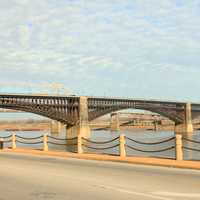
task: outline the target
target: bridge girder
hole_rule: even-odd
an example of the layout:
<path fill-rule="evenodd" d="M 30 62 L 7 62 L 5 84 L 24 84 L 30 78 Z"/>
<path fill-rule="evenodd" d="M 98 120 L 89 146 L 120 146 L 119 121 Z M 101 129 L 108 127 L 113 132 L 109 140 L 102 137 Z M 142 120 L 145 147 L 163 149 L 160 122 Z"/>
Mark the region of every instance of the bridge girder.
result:
<path fill-rule="evenodd" d="M 78 120 L 78 104 L 79 98 L 61 97 L 35 96 L 31 96 L 11 95 L 1 96 L 0 94 L 0 108 L 3 108 L 17 110 L 28 112 L 36 114 L 55 120 L 59 121 L 69 126 L 71 126 L 75 125 Z"/>
<path fill-rule="evenodd" d="M 79 106 L 80 97 L 76 96 L 68 96 L 64 97 L 58 96 L 42 96 L 20 95 L 13 95 L 0 95 L 0 108 L 4 108 L 24 111 L 29 112 L 53 119 L 61 122 L 69 126 L 73 126 L 79 124 L 80 120 L 80 104 Z M 127 109 L 139 109 L 146 110 L 157 113 L 168 118 L 178 124 L 184 123 L 185 119 L 185 109 L 186 103 L 182 102 L 178 102 L 147 100 L 140 100 L 121 98 L 92 97 L 87 97 L 88 119 L 89 121 L 109 113 L 116 111 Z M 200 104 L 192 104 L 192 118 L 194 119 L 200 116 Z"/>
<path fill-rule="evenodd" d="M 154 101 L 132 100 L 122 99 L 106 99 L 93 98 L 89 99 L 88 98 L 89 110 L 89 120 L 92 120 L 99 117 L 109 113 L 114 112 L 121 110 L 128 109 L 134 109 L 147 110 L 161 115 L 168 118 L 176 123 L 176 124 L 183 123 L 185 114 L 184 115 L 185 109 L 185 104 L 183 103 L 179 103 L 171 102 L 173 103 L 168 102 Z"/>

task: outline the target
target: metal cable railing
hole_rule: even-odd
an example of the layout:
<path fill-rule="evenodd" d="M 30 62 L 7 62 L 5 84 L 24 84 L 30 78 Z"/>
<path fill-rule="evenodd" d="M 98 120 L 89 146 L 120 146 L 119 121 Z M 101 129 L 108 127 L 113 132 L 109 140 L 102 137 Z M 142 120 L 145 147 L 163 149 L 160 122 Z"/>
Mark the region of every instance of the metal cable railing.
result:
<path fill-rule="evenodd" d="M 119 136 L 110 140 L 104 141 L 96 141 L 84 138 L 82 138 L 83 140 L 90 143 L 99 144 L 107 144 L 115 141 L 119 139 Z"/>
<path fill-rule="evenodd" d="M 155 150 L 144 150 L 133 147 L 129 145 L 124 145 L 127 147 L 131 149 L 139 152 L 148 153 L 158 153 L 171 150 L 175 148 L 175 145 L 173 145 L 169 147 L 161 149 Z"/>
<path fill-rule="evenodd" d="M 58 145 L 62 145 L 67 146 L 65 145 L 69 146 L 73 146 L 78 144 L 76 143 L 59 143 L 50 141 L 46 142 L 49 144 Z"/>
<path fill-rule="evenodd" d="M 42 144 L 43 142 L 42 137 L 43 139 L 43 135 L 35 137 L 27 137 L 16 135 L 15 134 L 16 140 L 16 142 L 19 143 L 23 144 L 30 145 Z M 31 140 L 35 140 L 33 141 L 29 141 Z M 40 140 L 39 141 L 35 141 L 36 140 Z"/>
<path fill-rule="evenodd" d="M 194 144 L 200 144 L 200 141 L 198 141 L 184 137 L 183 138 L 182 137 L 183 141 L 188 142 Z M 195 147 L 190 147 L 183 145 L 183 149 L 191 151 L 200 152 L 200 149 L 194 148 Z"/>
<path fill-rule="evenodd" d="M 48 135 L 47 137 L 54 140 L 67 141 L 75 140 L 79 137 L 67 138 L 59 138 L 51 136 Z"/>
<path fill-rule="evenodd" d="M 104 153 L 116 153 L 116 149 L 113 149 L 118 147 L 117 151 L 121 155 L 125 155 L 129 154 L 128 149 L 144 153 L 159 153 L 172 150 L 176 148 L 176 152 L 178 147 L 179 151 L 186 150 L 200 152 L 200 149 L 182 144 L 180 136 L 179 144 L 181 145 L 176 146 L 177 141 L 179 137 L 172 137 L 159 141 L 148 142 L 146 141 L 141 141 L 122 135 L 113 138 L 105 141 L 97 141 L 90 139 L 82 137 L 66 138 L 60 138 L 51 136 L 46 134 L 35 137 L 26 137 L 19 135 L 12 134 L 14 135 L 9 135 L 0 137 L 4 143 L 12 143 L 12 148 L 16 149 L 16 143 L 28 145 L 32 145 L 43 144 L 43 149 L 44 151 L 48 150 L 48 144 L 56 145 L 69 146 L 75 146 L 71 148 L 76 150 L 74 151 L 80 153 L 84 152 L 84 146 L 87 153 L 87 149 L 98 150 L 96 151 L 100 150 Z M 200 141 L 183 137 L 182 140 L 187 142 L 196 144 L 200 144 Z M 112 150 L 104 152 L 103 150 Z M 174 141 L 172 143 L 166 143 Z M 156 146 L 160 144 L 162 146 Z M 151 147 L 150 149 L 146 147 Z M 71 149 L 69 147 L 69 152 Z M 176 138 L 176 143 L 175 141 Z"/>
<path fill-rule="evenodd" d="M 17 139 L 16 142 L 23 144 L 35 145 L 36 144 L 42 144 L 43 142 L 44 141 L 33 142 L 29 142 L 21 141 Z"/>
<path fill-rule="evenodd" d="M 106 147 L 95 147 L 89 146 L 85 144 L 82 145 L 82 146 L 90 149 L 99 150 L 103 150 L 112 149 L 119 146 L 119 144 L 116 144 L 112 146 Z"/>
<path fill-rule="evenodd" d="M 5 140 L 2 142 L 7 143 L 11 143 L 12 141 L 12 139 L 8 140 Z"/>
<path fill-rule="evenodd" d="M 77 145 L 77 138 L 79 137 L 67 138 L 59 138 L 51 136 L 48 135 L 47 138 L 48 138 L 48 142 L 46 143 L 56 145 L 60 145 L 67 146 L 65 145 L 69 146 L 73 146 Z M 66 142 L 64 143 L 60 143 L 61 141 Z M 72 142 L 74 142 L 75 139 L 75 143 Z M 69 143 L 70 142 L 71 142 L 73 143 Z M 57 141 L 59 142 L 56 142 Z"/>
<path fill-rule="evenodd" d="M 183 139 L 182 137 L 183 141 L 185 141 L 193 143 L 200 144 L 200 141 L 197 141 L 183 137 Z"/>
<path fill-rule="evenodd" d="M 11 137 L 12 139 L 12 135 L 7 135 L 9 136 L 0 136 L 0 139 L 3 139 L 3 142 L 6 143 L 11 143 L 12 141 Z"/>
<path fill-rule="evenodd" d="M 12 137 L 12 135 L 7 135 L 9 136 L 0 136 L 0 138 L 5 139 Z"/>
<path fill-rule="evenodd" d="M 200 152 L 200 149 L 192 148 L 184 146 L 183 145 L 183 149 L 189 150 L 192 151 Z"/>
<path fill-rule="evenodd" d="M 142 149 L 129 144 L 125 144 L 125 148 L 126 147 L 132 150 L 144 153 L 159 153 L 167 151 L 174 149 L 175 149 L 175 145 L 172 145 L 164 148 L 149 150 Z M 160 144 L 166 144 L 168 142 L 174 141 L 175 139 L 175 137 L 174 136 L 161 141 L 153 142 L 144 142 L 136 140 L 133 139 L 125 136 L 126 139 L 129 143 L 129 141 L 134 143 L 137 144 L 148 146 L 156 146 Z"/>
<path fill-rule="evenodd" d="M 89 149 L 96 150 L 107 150 L 115 148 L 119 146 L 120 145 L 119 143 L 119 137 L 119 136 L 112 139 L 105 141 L 96 141 L 85 138 L 81 138 L 83 139 L 83 143 L 82 146 Z M 113 144 L 114 145 L 107 146 L 108 144 L 112 144 L 112 143 L 117 141 L 118 142 L 117 144 Z M 91 144 L 96 145 L 98 146 L 92 146 L 91 146 Z M 107 145 L 105 146 L 99 146 L 100 145 Z"/>
<path fill-rule="evenodd" d="M 146 145 L 154 145 L 166 143 L 174 140 L 176 138 L 174 137 L 168 138 L 168 139 L 156 142 L 144 142 L 138 141 L 128 137 L 124 137 L 127 139 L 132 142 L 139 144 Z"/>
<path fill-rule="evenodd" d="M 42 139 L 43 137 L 43 135 L 36 137 L 25 137 L 17 135 L 16 134 L 16 138 L 22 139 L 25 140 L 33 140 Z"/>

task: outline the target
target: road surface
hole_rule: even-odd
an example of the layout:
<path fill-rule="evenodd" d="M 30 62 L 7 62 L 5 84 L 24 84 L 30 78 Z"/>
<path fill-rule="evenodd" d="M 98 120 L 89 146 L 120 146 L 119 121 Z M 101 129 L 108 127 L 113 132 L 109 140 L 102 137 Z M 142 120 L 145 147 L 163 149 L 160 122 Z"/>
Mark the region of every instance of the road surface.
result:
<path fill-rule="evenodd" d="M 44 156 L 37 156 L 0 152 L 0 200 L 17 200 L 21 199 L 28 200 L 102 200 L 154 200 L 200 200 L 200 172 L 198 171 L 147 166 L 99 161 L 91 161 L 66 158 L 59 158 Z"/>

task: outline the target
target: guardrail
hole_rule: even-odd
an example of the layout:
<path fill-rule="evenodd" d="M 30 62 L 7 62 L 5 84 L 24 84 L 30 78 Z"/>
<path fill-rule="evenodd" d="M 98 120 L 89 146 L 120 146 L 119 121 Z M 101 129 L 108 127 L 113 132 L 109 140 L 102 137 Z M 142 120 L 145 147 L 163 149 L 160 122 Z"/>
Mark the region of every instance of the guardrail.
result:
<path fill-rule="evenodd" d="M 157 153 L 167 151 L 173 149 L 175 149 L 175 145 L 172 145 L 166 148 L 164 148 L 153 150 L 146 150 L 135 148 L 134 146 L 126 145 L 124 145 L 130 149 L 141 152 L 148 153 Z M 157 142 L 148 142 L 150 143 L 138 141 L 132 139 L 128 137 L 126 137 L 126 139 L 134 143 L 145 145 L 149 145 L 147 146 L 152 145 L 150 146 L 155 145 L 161 144 L 174 140 L 175 138 L 176 137 L 172 137 L 168 139 Z"/>
<path fill-rule="evenodd" d="M 82 138 L 83 141 L 82 146 L 89 149 L 98 150 L 103 150 L 112 149 L 118 147 L 119 147 L 120 143 L 119 145 L 119 137 L 116 137 L 110 140 L 104 141 L 96 141 L 84 138 Z M 118 142 L 116 143 L 112 144 L 114 143 L 112 142 Z M 94 146 L 95 145 L 97 146 Z M 99 146 L 100 145 L 102 146 Z"/>
<path fill-rule="evenodd" d="M 183 137 L 183 141 L 185 141 L 189 143 L 198 144 L 200 145 L 200 141 L 198 141 L 186 138 Z M 199 149 L 193 148 L 183 145 L 183 149 L 191 151 L 200 152 L 200 147 Z"/>
<path fill-rule="evenodd" d="M 200 152 L 200 148 L 192 148 L 187 145 L 189 143 L 200 144 L 200 141 L 195 140 L 183 137 L 181 135 L 177 135 L 160 141 L 150 142 L 145 142 L 133 139 L 122 134 L 120 136 L 104 141 L 99 141 L 93 140 L 86 138 L 80 136 L 72 138 L 60 138 L 51 136 L 47 134 L 42 135 L 35 137 L 26 137 L 14 134 L 12 134 L 5 136 L 0 136 L 0 148 L 2 149 L 4 145 L 2 144 L 10 144 L 10 148 L 16 149 L 19 144 L 28 145 L 40 145 L 43 151 L 49 151 L 49 144 L 52 145 L 64 146 L 68 147 L 73 146 L 76 150 L 76 152 L 80 154 L 86 152 L 87 149 L 92 150 L 98 151 L 107 150 L 111 149 L 118 148 L 118 152 L 120 157 L 127 157 L 127 150 L 133 150 L 137 152 L 150 153 L 156 153 L 165 152 L 170 150 L 174 150 L 176 156 L 175 159 L 178 160 L 183 160 L 183 150 L 191 151 Z M 138 148 L 136 144 L 143 145 L 143 148 Z M 165 144 L 165 147 L 160 148 L 158 145 Z M 175 143 L 170 145 L 167 143 L 171 141 Z M 183 142 L 186 142 L 186 144 L 183 144 Z M 149 146 L 152 149 L 148 149 Z"/>

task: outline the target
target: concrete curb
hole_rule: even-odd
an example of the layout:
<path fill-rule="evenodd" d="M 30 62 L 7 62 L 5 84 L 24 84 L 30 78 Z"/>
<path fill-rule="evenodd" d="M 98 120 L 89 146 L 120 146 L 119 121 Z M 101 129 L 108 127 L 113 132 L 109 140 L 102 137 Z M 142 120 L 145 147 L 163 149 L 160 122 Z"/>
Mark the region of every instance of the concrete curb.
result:
<path fill-rule="evenodd" d="M 170 167 L 176 168 L 191 169 L 200 170 L 200 161 L 178 161 L 170 159 L 151 158 L 149 157 L 124 157 L 107 155 L 93 154 L 81 154 L 65 152 L 49 151 L 36 150 L 30 149 L 25 149 L 19 148 L 14 150 L 10 149 L 5 149 L 0 151 L 4 152 L 17 153 L 22 153 L 36 155 L 52 156 L 68 158 L 86 159 L 88 160 L 107 161 L 118 162 L 127 163 L 138 164 L 155 166 Z"/>

